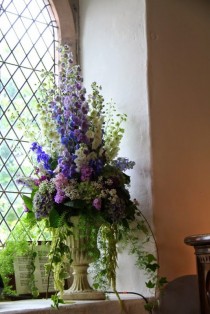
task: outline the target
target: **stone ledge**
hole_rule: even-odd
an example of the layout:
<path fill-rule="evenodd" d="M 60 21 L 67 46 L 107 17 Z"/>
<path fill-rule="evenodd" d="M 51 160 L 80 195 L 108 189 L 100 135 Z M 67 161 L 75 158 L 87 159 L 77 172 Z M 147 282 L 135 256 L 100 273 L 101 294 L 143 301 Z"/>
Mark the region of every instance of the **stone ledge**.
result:
<path fill-rule="evenodd" d="M 70 301 L 60 306 L 58 314 L 93 314 L 105 314 L 110 313 L 117 314 L 121 314 L 121 306 L 119 302 L 116 298 L 112 297 L 108 300 L 92 301 Z M 56 314 L 56 310 L 50 307 L 52 303 L 50 299 L 37 299 L 35 300 L 24 300 L 18 301 L 0 302 L 0 313 L 13 314 L 52 314 L 52 313 Z M 121 298 L 129 314 L 149 314 L 144 308 L 145 302 L 143 299 L 137 299 L 133 297 L 124 296 Z"/>

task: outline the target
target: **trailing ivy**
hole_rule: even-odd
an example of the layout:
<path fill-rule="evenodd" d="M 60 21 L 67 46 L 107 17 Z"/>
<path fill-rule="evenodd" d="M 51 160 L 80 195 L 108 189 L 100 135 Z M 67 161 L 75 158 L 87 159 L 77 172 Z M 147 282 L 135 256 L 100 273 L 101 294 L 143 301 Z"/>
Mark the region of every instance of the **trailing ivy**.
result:
<path fill-rule="evenodd" d="M 69 228 L 65 225 L 62 226 L 64 227 L 55 228 L 51 228 L 52 239 L 51 240 L 51 248 L 49 254 L 49 261 L 45 266 L 46 271 L 48 275 L 48 280 L 47 295 L 48 297 L 49 279 L 50 277 L 53 272 L 54 278 L 54 285 L 56 290 L 60 292 L 61 299 L 63 294 L 64 289 L 65 279 L 69 277 L 69 275 L 66 270 L 72 260 L 70 251 L 68 245 L 66 245 L 66 241 L 67 237 L 71 234 L 70 228 Z"/>
<path fill-rule="evenodd" d="M 147 278 L 145 284 L 148 289 L 154 289 L 154 296 L 150 301 L 145 304 L 145 309 L 150 312 L 156 307 L 158 306 L 159 299 L 159 293 L 167 282 L 166 277 L 159 277 L 159 268 L 157 244 L 156 245 L 155 237 L 149 223 L 140 211 L 137 212 L 136 220 L 131 224 L 129 229 L 122 226 L 114 231 L 111 226 L 101 227 L 98 238 L 98 243 L 101 253 L 100 257 L 91 267 L 94 282 L 93 287 L 105 291 L 111 286 L 114 292 L 116 292 L 116 277 L 109 271 L 117 268 L 117 259 L 118 253 L 116 249 L 116 245 L 118 241 L 122 248 L 128 248 L 129 254 L 134 255 L 136 260 L 136 265 L 139 269 L 144 271 Z M 147 248 L 152 242 L 155 246 L 155 253 L 152 252 Z M 103 238 L 106 238 L 105 242 Z"/>

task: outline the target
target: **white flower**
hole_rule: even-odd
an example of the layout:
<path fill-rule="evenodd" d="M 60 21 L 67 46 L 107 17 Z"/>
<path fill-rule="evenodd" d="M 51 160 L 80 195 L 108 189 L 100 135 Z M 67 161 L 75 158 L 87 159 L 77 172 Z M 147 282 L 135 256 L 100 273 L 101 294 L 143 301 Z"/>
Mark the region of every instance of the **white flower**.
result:
<path fill-rule="evenodd" d="M 79 172 L 81 168 L 81 167 L 88 164 L 87 156 L 84 152 L 85 149 L 84 146 L 81 146 L 80 148 L 75 151 L 75 155 L 78 157 L 75 159 L 76 168 L 77 166 L 76 171 Z"/>
<path fill-rule="evenodd" d="M 87 161 L 94 160 L 98 159 L 97 158 L 97 154 L 96 153 L 92 151 L 91 153 L 87 155 Z"/>
<path fill-rule="evenodd" d="M 86 133 L 86 135 L 89 139 L 93 139 L 94 137 L 94 132 L 90 130 L 89 129 Z"/>
<path fill-rule="evenodd" d="M 116 203 L 118 198 L 117 194 L 116 189 L 113 189 L 109 190 L 110 197 L 108 198 L 112 204 L 115 204 Z"/>

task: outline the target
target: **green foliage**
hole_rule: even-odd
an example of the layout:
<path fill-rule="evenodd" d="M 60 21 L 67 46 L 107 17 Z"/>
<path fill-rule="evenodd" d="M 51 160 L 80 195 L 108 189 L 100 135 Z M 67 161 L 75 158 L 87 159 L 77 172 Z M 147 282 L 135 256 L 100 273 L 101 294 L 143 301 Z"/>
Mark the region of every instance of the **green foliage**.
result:
<path fill-rule="evenodd" d="M 36 288 L 35 280 L 35 276 L 34 274 L 36 269 L 35 266 L 35 259 L 37 255 L 37 253 L 38 252 L 34 251 L 35 246 L 33 242 L 30 247 L 29 245 L 29 251 L 26 253 L 29 255 L 30 259 L 30 268 L 29 266 L 30 271 L 29 278 L 30 278 L 29 282 L 29 286 L 31 293 L 33 297 L 38 297 L 39 295 L 39 291 L 37 287 Z"/>
<path fill-rule="evenodd" d="M 11 276 L 14 275 L 14 264 L 13 264 L 15 256 L 20 256 L 28 253 L 28 243 L 26 243 L 26 241 L 22 239 L 23 240 L 17 241 L 7 241 L 4 248 L 0 250 L 0 265 L 1 275 L 3 280 L 4 286 L 4 291 L 3 289 L 4 294 L 16 294 L 16 292 L 10 284 Z"/>
<path fill-rule="evenodd" d="M 33 201 L 32 197 L 28 197 L 27 195 L 22 195 L 22 200 L 23 198 L 24 203 L 29 210 L 32 211 L 33 207 Z"/>
<path fill-rule="evenodd" d="M 100 258 L 95 262 L 94 279 L 94 286 L 103 290 L 108 286 L 112 286 L 112 290 L 116 291 L 116 278 L 117 256 L 117 252 L 118 232 L 117 227 L 118 226 L 106 223 L 100 227 L 99 231 L 98 240 L 98 244 L 100 252 Z"/>
<path fill-rule="evenodd" d="M 21 219 L 10 234 L 9 239 L 5 243 L 4 247 L 0 251 L 0 271 L 4 284 L 4 288 L 3 293 L 6 295 L 16 294 L 16 292 L 10 283 L 11 277 L 14 276 L 14 261 L 16 257 L 20 256 L 24 256 L 29 258 L 30 262 L 30 266 L 29 284 L 30 291 L 33 297 L 37 297 L 39 293 L 35 283 L 35 279 L 34 274 L 35 270 L 35 266 L 34 262 L 37 254 L 35 250 L 37 243 L 37 239 L 40 235 L 43 229 L 43 223 L 38 223 L 33 216 L 33 220 L 31 216 L 33 214 L 29 212 L 26 217 Z M 30 217 L 29 219 L 28 214 Z"/>
<path fill-rule="evenodd" d="M 52 294 L 51 299 L 53 303 L 51 306 L 52 308 L 59 309 L 59 305 L 61 304 L 65 304 L 64 303 L 63 299 L 59 298 L 59 296 L 57 295 L 53 295 Z"/>
<path fill-rule="evenodd" d="M 35 269 L 34 267 L 33 260 L 33 248 L 27 240 L 27 236 L 21 227 L 22 226 L 18 226 L 14 230 L 11 235 L 11 239 L 8 239 L 5 244 L 4 249 L 3 247 L 0 251 L 0 266 L 1 274 L 4 284 L 4 294 L 16 294 L 16 292 L 12 287 L 10 284 L 11 276 L 15 275 L 14 274 L 14 261 L 15 257 L 20 256 L 28 256 L 32 257 L 31 278 L 30 282 L 31 290 L 32 293 L 35 297 L 37 294 L 37 290 L 35 286 L 34 281 L 33 273 Z"/>
<path fill-rule="evenodd" d="M 58 228 L 59 224 L 60 215 L 59 214 L 55 208 L 52 208 L 52 209 L 49 214 L 49 222 L 51 227 L 54 228 Z"/>
<path fill-rule="evenodd" d="M 69 228 L 65 225 L 62 226 L 64 227 L 55 228 L 51 228 L 52 238 L 51 247 L 49 255 L 49 262 L 45 265 L 46 271 L 48 274 L 48 285 L 49 287 L 49 279 L 52 272 L 53 272 L 54 276 L 54 283 L 55 289 L 59 291 L 61 295 L 61 297 L 64 289 L 64 279 L 68 278 L 69 274 L 66 271 L 67 267 L 71 261 L 71 256 L 68 245 L 66 245 L 66 240 L 68 235 L 69 237 L 70 232 Z M 47 289 L 47 295 L 48 293 L 48 288 Z"/>

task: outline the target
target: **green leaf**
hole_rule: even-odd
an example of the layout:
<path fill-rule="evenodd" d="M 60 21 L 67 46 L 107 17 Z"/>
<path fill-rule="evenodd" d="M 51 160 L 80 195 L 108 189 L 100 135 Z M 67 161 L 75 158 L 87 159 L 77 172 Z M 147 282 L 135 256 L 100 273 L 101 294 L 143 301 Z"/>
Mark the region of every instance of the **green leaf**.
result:
<path fill-rule="evenodd" d="M 31 212 L 27 212 L 26 216 L 26 220 L 28 221 L 32 221 L 32 223 L 35 219 L 36 221 L 34 212 L 30 211 Z"/>
<path fill-rule="evenodd" d="M 166 284 L 168 283 L 167 278 L 165 277 L 161 277 L 161 279 L 160 277 L 158 281 L 159 287 L 161 287 Z"/>
<path fill-rule="evenodd" d="M 31 198 L 33 202 L 33 200 L 34 196 L 37 191 L 38 191 L 38 187 L 37 187 L 33 189 L 31 194 Z"/>
<path fill-rule="evenodd" d="M 32 198 L 25 195 L 22 195 L 22 198 L 26 207 L 31 211 L 32 211 L 33 207 L 33 205 Z"/>
<path fill-rule="evenodd" d="M 148 233 L 148 229 L 144 222 L 142 222 L 141 225 L 139 223 L 139 228 L 146 236 Z"/>
<path fill-rule="evenodd" d="M 37 225 L 37 220 L 33 211 L 28 211 L 30 212 L 27 212 L 23 219 L 23 223 L 26 224 L 27 227 L 31 229 L 35 226 Z"/>
<path fill-rule="evenodd" d="M 56 158 L 53 159 L 52 157 L 49 162 L 50 162 L 50 165 L 51 169 L 55 169 L 56 168 L 58 163 Z"/>
<path fill-rule="evenodd" d="M 146 269 L 148 269 L 154 272 L 159 268 L 159 265 L 156 263 L 152 263 L 154 264 L 148 264 L 146 265 Z"/>
<path fill-rule="evenodd" d="M 147 282 L 145 282 L 147 288 L 154 288 L 155 286 L 155 284 L 150 280 Z"/>
<path fill-rule="evenodd" d="M 50 227 L 57 228 L 59 224 L 60 215 L 59 214 L 55 208 L 52 208 L 52 209 L 49 214 L 49 217 Z"/>
<path fill-rule="evenodd" d="M 85 204 L 83 200 L 73 200 L 75 201 L 71 201 L 64 203 L 64 205 L 69 207 L 74 208 L 83 209 Z"/>
<path fill-rule="evenodd" d="M 148 254 L 147 257 L 148 262 L 150 263 L 154 261 L 156 261 L 156 257 L 152 254 Z"/>
<path fill-rule="evenodd" d="M 93 288 L 97 290 L 99 288 L 99 284 L 98 283 L 94 283 L 93 286 Z"/>
<path fill-rule="evenodd" d="M 51 306 L 53 308 L 59 309 L 57 308 L 59 308 L 59 304 L 64 304 L 64 300 L 58 297 L 60 296 L 57 295 L 53 295 L 52 294 L 51 299 L 53 303 Z"/>

